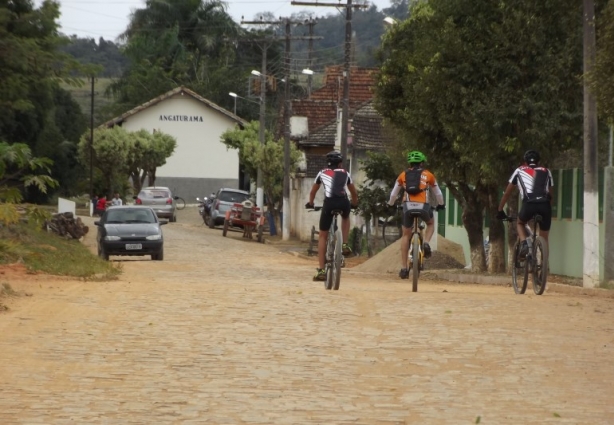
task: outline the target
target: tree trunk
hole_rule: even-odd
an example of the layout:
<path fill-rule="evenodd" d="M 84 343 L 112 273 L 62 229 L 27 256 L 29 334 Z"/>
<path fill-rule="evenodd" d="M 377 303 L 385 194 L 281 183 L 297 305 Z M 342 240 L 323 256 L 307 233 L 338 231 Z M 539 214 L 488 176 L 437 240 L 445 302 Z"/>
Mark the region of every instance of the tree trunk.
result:
<path fill-rule="evenodd" d="M 366 231 L 366 235 L 367 253 L 369 258 L 373 256 L 373 251 L 371 242 L 371 220 L 370 218 L 365 220 Z"/>
<path fill-rule="evenodd" d="M 479 185 L 472 190 L 468 185 L 463 183 L 457 186 L 461 196 L 460 202 L 463 209 L 462 216 L 462 221 L 468 235 L 470 250 L 471 272 L 482 272 L 486 271 L 486 263 L 484 247 L 483 224 L 483 203 L 480 201 L 479 194 L 484 192 L 484 188 Z"/>
<path fill-rule="evenodd" d="M 501 273 L 505 272 L 505 232 L 504 223 L 496 218 L 499 200 L 499 190 L 495 187 L 488 188 L 488 201 L 486 211 L 490 219 L 489 234 L 489 246 L 488 273 Z"/>
<path fill-rule="evenodd" d="M 518 237 L 516 222 L 509 222 L 508 231 L 508 256 L 507 271 L 511 274 L 513 262 L 514 247 Z M 519 209 L 518 198 L 516 194 L 512 195 L 507 203 L 508 207 L 507 211 L 507 215 L 511 217 L 517 217 Z"/>
<path fill-rule="evenodd" d="M 154 168 L 147 171 L 148 179 L 148 185 L 151 186 L 155 186 L 156 174 L 156 168 Z"/>

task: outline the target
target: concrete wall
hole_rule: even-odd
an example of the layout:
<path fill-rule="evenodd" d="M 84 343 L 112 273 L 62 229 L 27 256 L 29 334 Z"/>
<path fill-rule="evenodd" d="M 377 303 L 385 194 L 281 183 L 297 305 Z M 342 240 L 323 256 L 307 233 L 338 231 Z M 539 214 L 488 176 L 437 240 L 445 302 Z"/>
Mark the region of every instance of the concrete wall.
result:
<path fill-rule="evenodd" d="M 127 131 L 137 131 L 143 129 L 151 132 L 155 129 L 174 136 L 177 140 L 177 148 L 166 164 L 157 170 L 157 177 L 227 179 L 239 179 L 239 165 L 238 152 L 234 150 L 228 150 L 220 140 L 221 134 L 227 130 L 235 127 L 236 123 L 228 117 L 209 107 L 188 95 L 183 95 L 178 94 L 133 115 L 127 118 L 122 125 Z M 172 118 L 185 116 L 189 118 L 177 120 Z"/>

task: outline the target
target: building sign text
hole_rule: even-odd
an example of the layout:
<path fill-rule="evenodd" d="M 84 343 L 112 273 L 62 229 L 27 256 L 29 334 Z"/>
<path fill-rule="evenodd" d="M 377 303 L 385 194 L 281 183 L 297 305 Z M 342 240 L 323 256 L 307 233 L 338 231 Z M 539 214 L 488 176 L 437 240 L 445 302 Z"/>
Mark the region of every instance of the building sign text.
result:
<path fill-rule="evenodd" d="M 202 116 L 198 116 L 178 115 L 160 115 L 159 120 L 160 121 L 172 121 L 193 122 L 203 122 L 203 120 Z"/>

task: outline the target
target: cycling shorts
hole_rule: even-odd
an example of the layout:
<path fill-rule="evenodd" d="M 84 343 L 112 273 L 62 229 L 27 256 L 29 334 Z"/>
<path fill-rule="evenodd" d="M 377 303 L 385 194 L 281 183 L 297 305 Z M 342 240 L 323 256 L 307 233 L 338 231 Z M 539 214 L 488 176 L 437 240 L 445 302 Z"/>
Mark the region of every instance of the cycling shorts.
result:
<path fill-rule="evenodd" d="M 411 207 L 415 206 L 416 202 L 403 202 L 403 226 L 407 228 L 412 228 L 414 218 L 409 212 Z M 420 211 L 421 219 L 425 222 L 429 222 L 433 217 L 433 212 L 430 204 L 426 203 L 418 203 L 422 206 L 419 208 L 411 208 L 411 211 Z"/>
<path fill-rule="evenodd" d="M 551 222 L 552 210 L 550 202 L 533 203 L 527 202 L 523 200 L 521 208 L 518 214 L 518 217 L 522 222 L 527 223 L 537 214 L 542 215 L 542 220 L 539 224 L 539 228 L 545 231 L 549 231 L 551 226 Z"/>
<path fill-rule="evenodd" d="M 333 219 L 332 210 L 342 210 L 342 217 L 345 218 L 349 217 L 351 206 L 350 202 L 348 198 L 325 198 L 321 212 L 319 224 L 319 231 L 329 231 Z"/>

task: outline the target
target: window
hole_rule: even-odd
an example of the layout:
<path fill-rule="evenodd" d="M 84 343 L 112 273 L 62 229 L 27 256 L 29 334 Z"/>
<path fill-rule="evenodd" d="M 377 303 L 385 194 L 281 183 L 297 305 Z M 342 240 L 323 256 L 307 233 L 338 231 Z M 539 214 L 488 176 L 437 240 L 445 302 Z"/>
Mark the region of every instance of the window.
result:
<path fill-rule="evenodd" d="M 455 209 L 457 205 L 456 206 L 457 203 L 454 197 L 450 194 L 450 196 L 449 203 L 447 208 L 448 212 L 448 225 L 455 225 L 454 219 L 455 217 Z"/>
<path fill-rule="evenodd" d="M 577 169 L 577 178 L 576 191 L 575 189 L 576 195 L 576 218 L 582 220 L 583 216 L 584 207 L 583 202 L 584 185 L 583 180 L 583 169 Z"/>
<path fill-rule="evenodd" d="M 554 201 L 552 205 L 552 219 L 558 218 L 558 203 L 561 192 L 560 187 L 560 177 L 559 170 L 554 170 L 550 172 L 552 172 L 553 178 L 553 185 L 554 183 L 553 191 L 553 195 Z"/>

